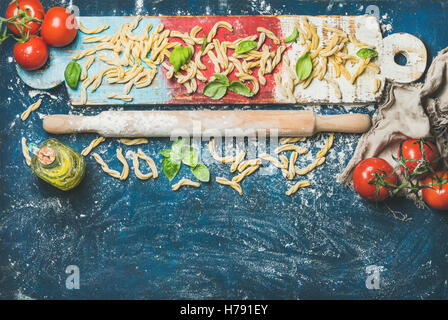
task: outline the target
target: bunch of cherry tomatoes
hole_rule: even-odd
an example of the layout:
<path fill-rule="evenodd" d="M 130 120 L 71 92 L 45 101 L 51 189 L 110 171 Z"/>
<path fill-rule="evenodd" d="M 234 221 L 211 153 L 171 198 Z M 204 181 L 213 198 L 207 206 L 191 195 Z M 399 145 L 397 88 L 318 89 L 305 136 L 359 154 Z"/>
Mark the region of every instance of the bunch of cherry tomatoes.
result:
<path fill-rule="evenodd" d="M 63 47 L 71 43 L 75 38 L 77 34 L 77 30 L 76 19 L 72 13 L 61 7 L 54 7 L 50 9 L 45 13 L 44 7 L 39 0 L 13 0 L 9 5 L 6 11 L 5 18 L 0 18 L 0 28 L 2 23 L 6 23 L 7 27 L 17 41 L 14 47 L 13 54 L 16 61 L 24 70 L 35 70 L 44 66 L 48 59 L 49 55 L 48 45 L 55 47 Z M 8 36 L 5 29 L 0 39 L 0 42 L 6 39 Z"/>
<path fill-rule="evenodd" d="M 448 172 L 440 171 L 436 171 L 439 165 L 440 155 L 435 146 L 430 142 L 423 139 L 410 139 L 401 143 L 396 159 L 397 164 L 394 169 L 386 160 L 379 158 L 369 158 L 360 162 L 354 170 L 353 175 L 353 181 L 355 189 L 361 197 L 373 201 L 383 201 L 389 197 L 394 195 L 403 190 L 414 193 L 419 196 L 421 190 L 421 195 L 426 203 L 433 208 L 439 210 L 448 210 Z M 398 186 L 397 170 L 401 171 L 404 180 Z"/>

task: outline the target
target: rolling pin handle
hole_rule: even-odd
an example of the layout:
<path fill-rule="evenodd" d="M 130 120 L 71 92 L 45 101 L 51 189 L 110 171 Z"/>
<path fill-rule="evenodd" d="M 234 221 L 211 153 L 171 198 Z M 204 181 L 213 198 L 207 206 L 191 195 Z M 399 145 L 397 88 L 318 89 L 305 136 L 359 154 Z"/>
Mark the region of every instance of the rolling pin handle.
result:
<path fill-rule="evenodd" d="M 94 128 L 88 128 L 86 125 L 86 120 L 90 117 L 69 115 L 55 114 L 57 115 L 49 115 L 43 119 L 43 127 L 46 132 L 54 134 L 67 134 L 81 132 L 95 132 Z"/>
<path fill-rule="evenodd" d="M 333 132 L 356 133 L 365 133 L 370 129 L 371 125 L 371 120 L 369 116 L 364 114 L 345 114 L 341 115 L 330 115 L 324 116 L 316 115 L 315 128 L 315 132 Z"/>

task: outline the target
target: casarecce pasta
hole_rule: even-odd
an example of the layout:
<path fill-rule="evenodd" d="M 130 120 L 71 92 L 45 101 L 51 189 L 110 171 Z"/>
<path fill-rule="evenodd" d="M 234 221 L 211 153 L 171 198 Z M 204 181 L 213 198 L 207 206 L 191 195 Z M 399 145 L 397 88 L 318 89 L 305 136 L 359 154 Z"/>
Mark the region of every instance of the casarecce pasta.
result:
<path fill-rule="evenodd" d="M 246 155 L 246 152 L 242 151 L 237 156 L 235 160 L 232 164 L 230 170 L 231 172 L 235 172 L 238 168 L 239 165 Z"/>
<path fill-rule="evenodd" d="M 81 155 L 86 156 L 95 148 L 101 143 L 105 141 L 105 139 L 104 137 L 100 137 L 91 141 L 91 142 L 86 148 L 82 150 Z"/>
<path fill-rule="evenodd" d="M 232 156 L 221 157 L 216 153 L 215 146 L 215 141 L 213 137 L 212 139 L 210 139 L 208 146 L 209 146 L 209 150 L 213 158 L 217 161 L 223 163 L 231 163 L 235 161 L 235 158 Z"/>
<path fill-rule="evenodd" d="M 320 158 L 316 158 L 313 162 L 303 169 L 298 168 L 296 165 L 295 170 L 296 175 L 305 175 L 312 171 L 319 166 L 323 164 L 326 160 L 325 156 Z"/>
<path fill-rule="evenodd" d="M 301 188 L 307 187 L 311 186 L 311 183 L 307 180 L 303 181 L 300 181 L 298 182 L 289 189 L 286 191 L 286 195 L 290 196 L 295 193 Z"/>
<path fill-rule="evenodd" d="M 158 176 L 158 172 L 155 163 L 152 158 L 148 156 L 140 149 L 139 148 L 137 153 L 133 152 L 133 162 L 134 172 L 137 178 L 141 180 L 148 180 L 148 179 L 152 178 L 156 179 Z M 140 169 L 140 164 L 139 159 L 143 160 L 147 163 L 151 170 L 149 173 L 143 174 Z"/>
<path fill-rule="evenodd" d="M 148 140 L 144 138 L 139 138 L 135 139 L 120 139 L 120 142 L 128 146 L 132 146 L 136 145 L 147 144 L 148 142 Z"/>
<path fill-rule="evenodd" d="M 255 166 L 250 166 L 246 168 L 246 169 L 236 176 L 232 178 L 232 181 L 238 183 L 239 183 L 245 178 L 253 173 L 257 170 L 259 169 L 260 165 L 253 165 Z"/>
<path fill-rule="evenodd" d="M 112 99 L 122 100 L 127 102 L 131 102 L 133 99 L 133 97 L 129 95 L 120 94 L 116 93 L 108 93 L 107 96 L 107 98 Z"/>
<path fill-rule="evenodd" d="M 278 154 L 285 151 L 296 151 L 299 155 L 308 153 L 308 150 L 305 148 L 300 147 L 296 145 L 290 144 L 285 144 L 276 148 L 274 152 L 277 154 Z"/>
<path fill-rule="evenodd" d="M 198 182 L 193 181 L 189 179 L 183 178 L 180 181 L 173 185 L 172 186 L 172 190 L 175 191 L 179 190 L 181 187 L 185 186 L 189 186 L 196 187 L 196 188 L 200 187 L 200 183 Z"/>
<path fill-rule="evenodd" d="M 86 34 L 93 34 L 100 33 L 105 30 L 109 28 L 109 26 L 107 25 L 102 25 L 98 27 L 90 29 L 85 27 L 80 20 L 78 23 L 78 27 L 80 31 Z"/>
<path fill-rule="evenodd" d="M 81 74 L 80 79 L 82 81 L 86 79 L 87 77 L 87 72 L 90 67 L 94 62 L 95 60 L 95 56 L 89 56 L 89 57 L 85 64 L 83 65 Z"/>
<path fill-rule="evenodd" d="M 124 157 L 122 153 L 122 148 L 117 148 L 116 152 L 117 156 L 117 158 L 123 165 L 123 169 L 121 174 L 119 178 L 121 181 L 126 180 L 129 174 L 129 166 L 126 159 Z"/>
<path fill-rule="evenodd" d="M 31 163 L 32 159 L 29 153 L 26 142 L 26 138 L 24 137 L 22 137 L 21 142 L 21 148 L 23 156 L 27 165 L 30 166 L 31 166 Z"/>
<path fill-rule="evenodd" d="M 21 120 L 24 121 L 29 117 L 31 113 L 35 111 L 41 106 L 42 100 L 43 99 L 39 99 L 38 101 L 30 105 L 21 115 Z"/>
<path fill-rule="evenodd" d="M 325 146 L 316 154 L 316 158 L 321 158 L 325 156 L 333 145 L 334 141 L 334 135 L 335 134 L 331 133 L 325 144 Z"/>
<path fill-rule="evenodd" d="M 237 182 L 233 181 L 229 181 L 228 179 L 221 177 L 216 177 L 216 182 L 218 182 L 220 184 L 229 186 L 235 190 L 241 195 L 243 194 L 243 192 L 242 188 Z"/>
<path fill-rule="evenodd" d="M 300 142 L 306 141 L 306 137 L 297 137 L 293 138 L 292 137 L 288 138 L 281 138 L 279 141 L 280 145 L 289 144 Z"/>
<path fill-rule="evenodd" d="M 98 164 L 100 164 L 101 167 L 104 172 L 109 175 L 117 179 L 120 179 L 121 175 L 118 171 L 109 168 L 109 167 L 101 157 L 96 153 L 92 153 L 92 155 Z"/>

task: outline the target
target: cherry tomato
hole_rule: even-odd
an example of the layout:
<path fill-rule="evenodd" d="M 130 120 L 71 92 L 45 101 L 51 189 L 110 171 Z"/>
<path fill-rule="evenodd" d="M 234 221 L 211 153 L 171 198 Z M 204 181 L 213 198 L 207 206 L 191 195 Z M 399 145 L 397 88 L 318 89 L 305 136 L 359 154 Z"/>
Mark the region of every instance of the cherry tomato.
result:
<path fill-rule="evenodd" d="M 353 175 L 353 182 L 355 189 L 359 195 L 365 199 L 373 201 L 383 201 L 390 195 L 387 187 L 381 185 L 377 197 L 376 188 L 377 188 L 375 184 L 368 184 L 375 176 L 375 172 L 377 172 L 382 176 L 386 178 L 384 180 L 396 186 L 397 180 L 397 176 L 395 173 L 391 175 L 393 168 L 388 162 L 380 158 L 368 158 L 359 163 L 354 170 Z"/>
<path fill-rule="evenodd" d="M 47 11 L 44 20 L 42 24 L 41 33 L 42 37 L 46 43 L 54 47 L 62 47 L 67 45 L 71 43 L 75 38 L 77 34 L 77 27 L 76 20 L 73 14 L 69 13 L 65 8 L 59 7 L 53 7 Z"/>
<path fill-rule="evenodd" d="M 426 188 L 422 189 L 422 195 L 425 202 L 430 206 L 435 209 L 440 210 L 448 210 L 448 183 L 444 183 L 441 187 L 437 185 L 434 185 L 430 188 Z M 431 176 L 424 179 L 423 185 L 430 185 L 435 183 L 435 178 Z M 441 178 L 444 179 L 448 178 L 448 172 L 444 172 L 438 171 L 440 172 L 436 172 L 436 175 Z"/>
<path fill-rule="evenodd" d="M 46 62 L 48 58 L 49 54 L 48 48 L 46 44 L 41 37 L 32 36 L 28 41 L 22 43 L 20 42 L 16 43 L 13 50 L 13 55 L 17 63 L 24 69 L 29 71 L 38 69 L 42 67 Z"/>
<path fill-rule="evenodd" d="M 37 18 L 43 20 L 45 13 L 43 5 L 41 4 L 39 0 L 18 0 L 18 8 L 15 0 L 9 4 L 5 15 L 6 19 L 8 19 L 15 16 L 19 14 L 19 8 L 24 11 L 26 11 L 29 17 Z M 24 34 L 29 33 L 30 35 L 37 34 L 41 26 L 41 23 L 36 21 L 30 21 L 25 24 L 30 28 L 20 27 Z M 11 32 L 18 37 L 20 36 L 20 32 L 18 28 L 12 23 L 8 23 L 8 27 Z M 19 22 L 25 20 L 22 18 L 17 18 L 14 22 Z"/>
<path fill-rule="evenodd" d="M 405 165 L 408 169 L 410 173 L 413 173 L 419 162 L 423 157 L 420 146 L 419 139 L 408 139 L 401 145 L 402 154 L 405 159 L 411 159 L 413 160 L 406 161 Z M 430 142 L 425 141 L 424 147 L 425 159 L 431 163 L 431 167 L 435 170 L 437 168 L 440 155 L 435 145 Z M 403 173 L 405 168 L 401 167 Z"/>

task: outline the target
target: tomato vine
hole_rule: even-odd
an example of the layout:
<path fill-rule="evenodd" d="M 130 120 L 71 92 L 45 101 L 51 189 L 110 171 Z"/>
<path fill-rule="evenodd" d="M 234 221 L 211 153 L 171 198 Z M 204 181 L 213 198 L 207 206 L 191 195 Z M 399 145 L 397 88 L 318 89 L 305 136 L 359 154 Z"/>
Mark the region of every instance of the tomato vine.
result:
<path fill-rule="evenodd" d="M 18 10 L 18 14 L 9 18 L 0 17 L 0 45 L 8 38 L 11 36 L 17 41 L 22 42 L 26 42 L 29 38 L 29 32 L 30 26 L 26 25 L 30 22 L 42 23 L 44 20 L 34 17 L 29 14 L 29 9 L 23 10 L 19 7 L 18 0 L 14 0 Z M 7 27 L 8 23 L 14 25 L 20 33 L 20 37 L 18 38 L 13 35 L 7 33 Z"/>

